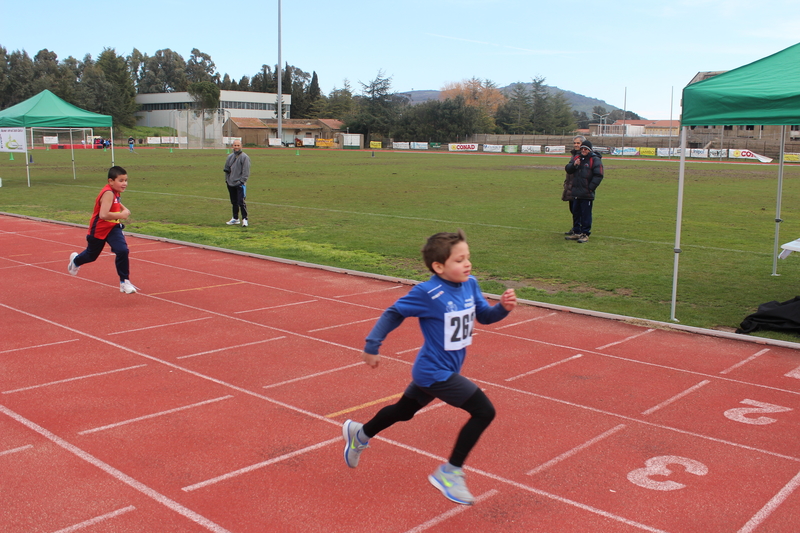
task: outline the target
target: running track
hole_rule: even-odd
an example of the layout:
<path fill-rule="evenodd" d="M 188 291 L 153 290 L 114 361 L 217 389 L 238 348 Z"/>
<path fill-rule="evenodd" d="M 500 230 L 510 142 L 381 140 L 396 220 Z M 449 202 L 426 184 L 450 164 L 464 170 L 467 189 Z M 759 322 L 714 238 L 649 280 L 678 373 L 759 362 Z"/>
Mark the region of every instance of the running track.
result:
<path fill-rule="evenodd" d="M 65 272 L 68 254 L 83 248 L 85 229 L 0 214 L 0 530 L 7 532 L 457 532 L 797 532 L 800 526 L 800 353 L 792 343 L 763 343 L 666 329 L 661 324 L 615 320 L 544 306 L 522 305 L 504 321 L 478 330 L 463 373 L 482 385 L 499 413 L 468 460 L 468 484 L 479 501 L 472 508 L 452 504 L 428 483 L 427 474 L 446 458 L 464 416 L 438 402 L 374 439 L 355 471 L 343 465 L 340 424 L 347 418 L 364 421 L 404 389 L 421 335 L 410 319 L 384 343 L 382 365 L 374 371 L 360 361 L 362 341 L 382 311 L 410 287 L 395 281 L 130 236 L 133 281 L 143 289 L 136 295 L 120 294 L 110 253 L 72 277 Z"/>

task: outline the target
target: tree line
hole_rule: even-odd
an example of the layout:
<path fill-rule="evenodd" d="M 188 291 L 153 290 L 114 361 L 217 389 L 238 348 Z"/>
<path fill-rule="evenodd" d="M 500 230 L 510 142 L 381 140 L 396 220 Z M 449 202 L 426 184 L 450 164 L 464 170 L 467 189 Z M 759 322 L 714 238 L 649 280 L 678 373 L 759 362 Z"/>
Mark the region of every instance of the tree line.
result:
<path fill-rule="evenodd" d="M 291 95 L 291 118 L 333 118 L 341 120 L 351 133 L 364 133 L 367 139 L 388 138 L 437 142 L 447 142 L 476 133 L 569 133 L 593 120 L 584 113 L 574 113 L 562 92 L 552 94 L 544 84 L 545 78 L 537 75 L 530 84 L 516 83 L 506 95 L 492 81 L 475 78 L 449 84 L 441 89 L 440 99 L 412 105 L 407 97 L 392 91 L 391 79 L 379 71 L 373 80 L 359 82 L 361 93 L 356 95 L 346 77 L 341 87 L 334 87 L 327 95 L 322 93 L 316 72 L 309 73 L 287 63 L 280 71 L 282 93 Z M 188 59 L 168 48 L 156 51 L 152 56 L 135 49 L 127 56 L 118 55 L 113 48 L 105 48 L 95 60 L 89 53 L 81 60 L 70 57 L 60 60 L 55 52 L 44 49 L 32 57 L 24 50 L 9 52 L 0 45 L 0 110 L 17 104 L 47 89 L 66 101 L 86 110 L 112 116 L 115 126 L 134 127 L 138 107 L 135 100 L 137 94 L 187 91 L 194 98 L 196 108 L 206 110 L 218 108 L 220 90 L 248 91 L 274 93 L 278 92 L 278 67 L 264 64 L 258 72 L 236 80 L 219 72 L 211 56 L 194 47 Z"/>

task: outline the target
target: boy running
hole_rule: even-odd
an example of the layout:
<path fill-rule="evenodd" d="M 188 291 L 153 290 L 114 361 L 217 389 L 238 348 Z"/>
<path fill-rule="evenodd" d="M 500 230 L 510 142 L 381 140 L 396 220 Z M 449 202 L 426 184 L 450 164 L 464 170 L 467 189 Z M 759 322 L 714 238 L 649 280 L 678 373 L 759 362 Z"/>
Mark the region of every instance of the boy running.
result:
<path fill-rule="evenodd" d="M 471 344 L 475 321 L 485 325 L 504 319 L 517 305 L 514 289 L 507 289 L 501 297 L 499 305 L 490 306 L 482 294 L 476 279 L 470 275 L 471 268 L 469 248 L 463 230 L 456 233 L 438 233 L 430 237 L 421 252 L 427 268 L 434 274 L 429 281 L 419 284 L 384 312 L 367 338 L 362 359 L 373 368 L 377 368 L 380 360 L 379 347 L 388 334 L 399 326 L 406 317 L 417 317 L 425 340 L 412 366 L 412 380 L 397 403 L 383 408 L 369 421 L 363 425 L 348 419 L 343 425 L 343 436 L 345 441 L 344 458 L 348 467 L 355 468 L 370 438 L 397 422 L 410 420 L 414 414 L 436 398 L 468 412 L 471 416 L 459 433 L 448 462 L 437 468 L 427 479 L 452 502 L 468 505 L 474 504 L 474 498 L 467 489 L 462 468 L 467 456 L 495 416 L 495 410 L 489 399 L 477 385 L 459 374 L 466 354 L 466 346 Z"/>
<path fill-rule="evenodd" d="M 86 238 L 88 244 L 86 249 L 79 254 L 72 252 L 68 265 L 68 271 L 72 276 L 76 275 L 83 264 L 94 262 L 99 256 L 107 242 L 110 246 L 112 251 L 116 256 L 115 264 L 120 281 L 120 291 L 127 294 L 137 293 L 137 288 L 129 280 L 129 250 L 122 230 L 124 226 L 121 221 L 130 218 L 130 211 L 120 201 L 120 195 L 126 189 L 128 181 L 127 171 L 119 166 L 114 166 L 109 169 L 108 176 L 108 184 L 101 190 L 96 199 L 93 213 Z"/>

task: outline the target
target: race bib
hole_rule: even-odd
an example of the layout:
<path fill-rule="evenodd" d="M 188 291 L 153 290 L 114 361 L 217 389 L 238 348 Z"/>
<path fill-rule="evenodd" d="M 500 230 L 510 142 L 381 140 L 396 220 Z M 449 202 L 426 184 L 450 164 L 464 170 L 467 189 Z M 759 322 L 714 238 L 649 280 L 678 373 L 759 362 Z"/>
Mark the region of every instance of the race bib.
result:
<path fill-rule="evenodd" d="M 475 307 L 470 308 L 458 311 L 453 311 L 445 313 L 444 328 L 444 349 L 447 351 L 461 350 L 472 343 L 472 333 L 474 328 L 475 312 Z"/>

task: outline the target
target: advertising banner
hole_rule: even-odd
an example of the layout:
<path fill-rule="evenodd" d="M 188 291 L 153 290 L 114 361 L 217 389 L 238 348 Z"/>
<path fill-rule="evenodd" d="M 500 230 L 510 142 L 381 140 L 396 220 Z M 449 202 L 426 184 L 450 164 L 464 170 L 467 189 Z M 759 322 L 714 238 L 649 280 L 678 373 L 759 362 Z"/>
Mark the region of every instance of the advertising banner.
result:
<path fill-rule="evenodd" d="M 0 151 L 5 152 L 12 152 L 23 153 L 27 152 L 27 147 L 25 133 L 25 127 L 21 128 L 0 128 Z"/>
<path fill-rule="evenodd" d="M 449 151 L 478 151 L 478 144 L 472 143 L 464 143 L 462 144 L 449 144 L 448 147 Z"/>
<path fill-rule="evenodd" d="M 502 152 L 503 146 L 504 145 L 498 145 L 484 144 L 483 147 L 483 151 L 486 152 L 494 152 L 498 153 Z"/>
<path fill-rule="evenodd" d="M 55 136 L 43 136 L 43 144 L 57 144 L 59 143 L 59 139 L 57 135 Z"/>
<path fill-rule="evenodd" d="M 640 147 L 639 150 L 639 154 L 643 156 L 655 156 L 656 154 L 656 148 L 654 147 Z"/>
<path fill-rule="evenodd" d="M 316 142 L 316 146 L 319 147 L 333 147 L 334 143 L 334 139 L 317 139 Z"/>
<path fill-rule="evenodd" d="M 768 163 L 772 161 L 772 159 L 762 155 L 756 154 L 749 150 L 739 150 L 731 149 L 729 152 L 729 157 L 734 158 L 738 158 L 755 159 L 763 163 Z"/>
<path fill-rule="evenodd" d="M 382 141 L 370 141 L 370 148 L 373 149 L 382 149 Z"/>
<path fill-rule="evenodd" d="M 690 157 L 697 158 L 708 158 L 708 150 L 700 149 L 690 149 L 689 152 L 688 156 Z"/>
<path fill-rule="evenodd" d="M 518 151 L 518 146 L 516 145 L 505 145 L 503 148 L 503 152 L 508 153 L 517 153 Z"/>
<path fill-rule="evenodd" d="M 149 144 L 161 144 L 161 137 L 147 137 L 146 141 L 148 145 Z"/>
<path fill-rule="evenodd" d="M 524 153 L 541 153 L 541 145 L 522 145 L 521 148 L 521 152 Z"/>
<path fill-rule="evenodd" d="M 281 139 L 277 138 L 268 138 L 268 145 L 271 146 L 275 146 L 279 147 L 283 145 L 282 144 Z"/>
<path fill-rule="evenodd" d="M 411 149 L 420 150 L 427 150 L 428 148 L 428 143 L 426 142 L 411 142 L 410 145 L 411 145 Z"/>
<path fill-rule="evenodd" d="M 393 142 L 392 147 L 393 149 L 398 150 L 409 150 L 410 148 L 410 143 L 408 142 Z"/>
<path fill-rule="evenodd" d="M 657 156 L 662 157 L 666 157 L 670 156 L 670 148 L 657 148 Z"/>
<path fill-rule="evenodd" d="M 710 149 L 709 152 L 709 157 L 712 158 L 727 158 L 728 156 L 728 150 L 726 149 Z"/>
<path fill-rule="evenodd" d="M 800 162 L 800 153 L 785 153 L 784 156 L 784 162 Z"/>
<path fill-rule="evenodd" d="M 635 147 L 631 147 L 617 148 L 615 147 L 612 152 L 612 155 L 632 156 L 636 156 L 640 155 L 639 153 L 639 149 Z"/>
<path fill-rule="evenodd" d="M 545 146 L 545 153 L 550 154 L 565 154 L 566 152 L 566 147 L 562 145 L 563 146 Z"/>

